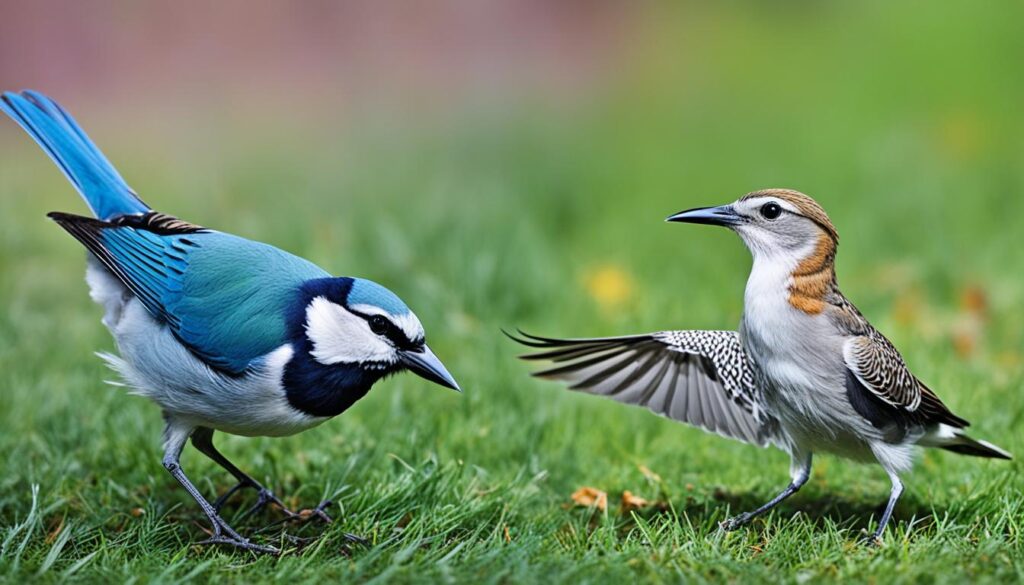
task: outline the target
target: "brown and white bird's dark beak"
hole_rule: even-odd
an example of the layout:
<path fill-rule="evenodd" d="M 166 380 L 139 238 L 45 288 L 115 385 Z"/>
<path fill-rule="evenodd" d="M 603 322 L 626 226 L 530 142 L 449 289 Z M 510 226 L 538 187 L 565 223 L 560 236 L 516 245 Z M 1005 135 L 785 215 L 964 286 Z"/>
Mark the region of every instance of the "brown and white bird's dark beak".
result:
<path fill-rule="evenodd" d="M 665 221 L 672 222 L 680 222 L 723 226 L 728 227 L 738 225 L 744 221 L 744 217 L 737 213 L 732 205 L 725 205 L 714 207 L 703 207 L 682 211 L 668 217 Z"/>

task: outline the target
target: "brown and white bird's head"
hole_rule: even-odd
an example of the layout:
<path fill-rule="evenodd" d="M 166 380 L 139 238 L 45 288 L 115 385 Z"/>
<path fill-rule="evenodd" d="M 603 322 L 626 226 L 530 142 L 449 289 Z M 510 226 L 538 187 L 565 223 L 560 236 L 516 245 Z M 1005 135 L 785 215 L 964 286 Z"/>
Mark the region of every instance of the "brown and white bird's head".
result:
<path fill-rule="evenodd" d="M 833 224 L 821 206 L 809 196 L 794 190 L 784 189 L 768 189 L 749 193 L 732 203 L 720 206 L 691 209 L 670 216 L 666 221 L 719 225 L 727 227 L 737 232 L 755 257 L 786 257 L 800 260 L 809 255 L 827 254 L 833 255 L 838 244 L 838 234 Z"/>
<path fill-rule="evenodd" d="M 785 291 L 791 305 L 807 313 L 816 314 L 823 310 L 822 299 L 835 284 L 834 261 L 838 243 L 838 233 L 822 207 L 810 197 L 795 190 L 783 189 L 768 189 L 749 193 L 732 203 L 720 206 L 691 209 L 670 216 L 666 221 L 718 225 L 728 227 L 738 233 L 754 257 L 755 265 L 751 281 L 757 290 L 778 289 Z"/>

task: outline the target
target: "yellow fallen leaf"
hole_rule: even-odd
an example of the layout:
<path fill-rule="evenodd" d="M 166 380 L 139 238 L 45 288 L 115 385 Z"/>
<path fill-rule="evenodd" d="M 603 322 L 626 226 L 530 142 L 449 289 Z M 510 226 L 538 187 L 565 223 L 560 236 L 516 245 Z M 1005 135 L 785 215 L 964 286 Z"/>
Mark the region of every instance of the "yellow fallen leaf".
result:
<path fill-rule="evenodd" d="M 607 494 L 603 491 L 590 487 L 581 487 L 572 494 L 571 498 L 577 505 L 587 507 L 596 507 L 602 511 L 607 510 Z"/>

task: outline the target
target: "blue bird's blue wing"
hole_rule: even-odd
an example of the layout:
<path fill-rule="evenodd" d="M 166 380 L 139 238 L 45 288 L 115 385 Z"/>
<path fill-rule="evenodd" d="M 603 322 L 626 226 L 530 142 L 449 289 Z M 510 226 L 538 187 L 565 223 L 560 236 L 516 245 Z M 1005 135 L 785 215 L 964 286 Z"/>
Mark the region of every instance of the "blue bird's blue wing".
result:
<path fill-rule="evenodd" d="M 128 214 L 140 214 L 149 211 L 149 207 L 141 201 L 112 165 L 71 116 L 53 100 L 40 93 L 28 90 L 20 93 L 6 92 L 0 96 L 0 109 L 17 122 L 52 158 L 83 197 L 95 215 L 101 219 L 109 219 Z"/>
<path fill-rule="evenodd" d="M 142 216 L 128 216 L 116 222 L 106 222 L 54 212 L 51 217 L 80 241 L 132 291 L 156 318 L 163 320 L 181 342 L 211 367 L 233 374 L 243 373 L 253 360 L 267 354 L 287 341 L 285 315 L 299 287 L 307 280 L 329 276 L 326 272 L 309 262 L 268 245 L 195 226 L 169 216 L 153 213 Z"/>

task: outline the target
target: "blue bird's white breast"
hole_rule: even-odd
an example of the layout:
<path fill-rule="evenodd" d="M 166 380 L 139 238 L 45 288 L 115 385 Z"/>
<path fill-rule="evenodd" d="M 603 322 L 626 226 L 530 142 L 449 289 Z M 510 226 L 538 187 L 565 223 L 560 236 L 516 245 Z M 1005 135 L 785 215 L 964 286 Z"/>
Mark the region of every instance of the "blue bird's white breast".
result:
<path fill-rule="evenodd" d="M 212 368 L 179 342 L 167 326 L 153 317 L 136 297 L 130 294 L 122 284 L 94 260 L 90 259 L 87 277 L 93 299 L 105 307 L 104 323 L 114 336 L 120 355 L 101 355 L 135 392 L 152 400 L 183 423 L 214 428 L 234 434 L 250 436 L 285 436 L 316 426 L 331 417 L 312 416 L 297 409 L 290 404 L 282 382 L 284 370 L 294 355 L 292 344 L 285 343 L 254 362 L 244 375 L 232 376 Z"/>

